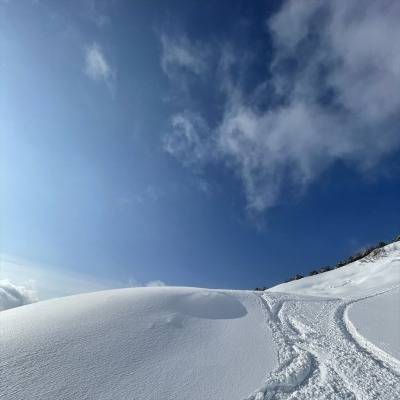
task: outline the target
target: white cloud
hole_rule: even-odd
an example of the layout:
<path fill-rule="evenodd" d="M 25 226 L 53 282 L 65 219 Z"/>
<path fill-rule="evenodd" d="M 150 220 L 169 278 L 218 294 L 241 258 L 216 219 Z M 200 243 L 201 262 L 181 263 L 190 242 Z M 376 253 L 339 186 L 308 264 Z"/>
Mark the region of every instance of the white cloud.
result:
<path fill-rule="evenodd" d="M 26 286 L 19 285 L 15 285 L 5 278 L 0 281 L 0 311 L 2 311 L 24 305 L 32 303 L 37 301 L 37 297 L 34 290 Z"/>
<path fill-rule="evenodd" d="M 161 187 L 155 185 L 149 184 L 143 188 L 139 188 L 133 193 L 132 193 L 117 197 L 116 201 L 118 205 L 124 207 L 131 206 L 133 203 L 138 204 L 144 204 L 155 203 L 164 197 L 165 194 Z"/>
<path fill-rule="evenodd" d="M 171 126 L 172 128 L 169 134 L 164 137 L 164 149 L 169 153 L 179 158 L 185 164 L 194 166 L 194 165 L 204 161 L 206 159 L 212 157 L 214 146 L 210 141 L 209 132 L 210 130 L 205 120 L 199 114 L 188 112 L 183 112 L 173 116 L 171 120 Z"/>
<path fill-rule="evenodd" d="M 95 0 L 85 0 L 80 3 L 83 9 L 84 15 L 91 21 L 95 23 L 98 28 L 102 28 L 111 23 L 110 17 L 107 14 L 108 7 L 112 5 L 112 2 L 107 2 Z"/>
<path fill-rule="evenodd" d="M 97 291 L 130 287 L 144 287 L 167 286 L 162 280 L 155 280 L 147 282 L 140 282 L 133 278 L 126 282 L 100 278 L 90 275 L 58 268 L 52 266 L 34 263 L 26 260 L 22 260 L 9 255 L 0 254 L 0 311 L 11 308 L 38 301 L 78 294 Z"/>
<path fill-rule="evenodd" d="M 0 280 L 13 282 L 16 287 L 24 287 L 35 295 L 36 299 L 42 300 L 76 294 L 116 288 L 125 286 L 122 282 L 104 279 L 99 278 L 85 274 L 58 268 L 52 266 L 39 264 L 24 260 L 19 259 L 9 255 L 0 254 Z"/>
<path fill-rule="evenodd" d="M 134 287 L 132 288 L 139 287 L 160 287 L 167 286 L 166 283 L 160 280 L 155 280 L 143 283 L 144 282 L 140 282 L 135 279 L 131 278 L 128 282 L 127 287 Z"/>
<path fill-rule="evenodd" d="M 218 160 L 228 165 L 242 181 L 250 211 L 261 212 L 279 203 L 284 190 L 302 192 L 328 168 L 338 161 L 344 162 L 362 172 L 369 171 L 386 156 L 400 147 L 399 117 L 400 113 L 400 41 L 394 39 L 400 36 L 400 3 L 391 1 L 369 1 L 361 3 L 354 0 L 340 0 L 332 2 L 292 0 L 285 2 L 281 9 L 267 24 L 273 38 L 275 50 L 270 66 L 271 75 L 263 80 L 249 93 L 241 82 L 233 79 L 232 67 L 242 62 L 240 55 L 230 54 L 228 67 L 222 68 L 226 63 L 226 53 L 220 53 L 220 69 L 211 73 L 218 74 L 212 82 L 219 82 L 218 90 L 225 92 L 222 116 L 216 123 L 210 124 L 201 110 L 179 113 L 172 119 L 172 129 L 165 139 L 165 149 L 188 165 L 193 161 L 206 163 Z"/>
<path fill-rule="evenodd" d="M 182 35 L 170 36 L 162 33 L 161 38 L 162 51 L 161 58 L 161 65 L 165 73 L 171 77 L 177 72 L 181 71 L 181 70 L 190 72 L 199 75 L 205 72 L 207 68 L 206 60 L 207 54 L 205 47 L 199 44 L 194 43 L 188 40 L 186 36 Z"/>
<path fill-rule="evenodd" d="M 153 280 L 155 281 L 150 281 L 144 286 L 149 287 L 162 287 L 167 285 L 162 281 L 160 280 Z"/>
<path fill-rule="evenodd" d="M 85 72 L 88 77 L 96 81 L 104 81 L 110 88 L 113 86 L 115 75 L 114 71 L 106 57 L 101 47 L 97 43 L 93 43 L 85 49 Z"/>

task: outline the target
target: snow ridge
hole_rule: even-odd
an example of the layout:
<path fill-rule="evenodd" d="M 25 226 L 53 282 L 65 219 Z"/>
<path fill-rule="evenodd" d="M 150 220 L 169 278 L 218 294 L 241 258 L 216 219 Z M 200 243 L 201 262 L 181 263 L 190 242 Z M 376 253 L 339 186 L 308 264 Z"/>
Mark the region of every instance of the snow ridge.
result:
<path fill-rule="evenodd" d="M 265 384 L 246 399 L 248 400 L 318 399 L 391 399 L 400 398 L 400 365 L 365 339 L 355 335 L 347 317 L 347 308 L 358 301 L 384 293 L 392 289 L 355 299 L 322 298 L 281 293 L 264 292 L 260 298 L 266 317 L 266 321 L 278 350 L 279 367 L 267 376 Z"/>

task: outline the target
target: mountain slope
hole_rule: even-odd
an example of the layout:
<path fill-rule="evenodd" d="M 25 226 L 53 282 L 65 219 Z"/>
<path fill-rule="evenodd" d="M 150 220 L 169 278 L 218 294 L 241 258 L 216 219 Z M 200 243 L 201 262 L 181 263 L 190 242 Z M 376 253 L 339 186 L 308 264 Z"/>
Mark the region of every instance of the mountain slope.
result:
<path fill-rule="evenodd" d="M 334 270 L 278 285 L 268 290 L 268 292 L 279 292 L 303 294 L 327 297 L 360 297 L 375 293 L 396 286 L 400 281 L 400 242 L 395 242 L 382 248 L 382 253 L 378 256 L 374 258 L 367 257 Z"/>
<path fill-rule="evenodd" d="M 265 400 L 354 399 L 363 400 L 382 399 L 391 400 L 400 398 L 400 242 L 385 247 L 378 257 L 371 257 L 329 272 L 280 285 L 264 292 L 232 291 L 185 288 L 139 288 L 105 291 L 47 301 L 0 312 L 0 398 L 8 400 L 84 399 L 125 400 L 132 399 Z"/>
<path fill-rule="evenodd" d="M 379 352 L 380 356 L 387 360 L 392 357 L 400 361 L 400 288 L 398 287 L 379 295 L 370 297 L 361 301 L 355 302 L 348 308 L 348 312 L 345 316 L 347 325 L 353 336 L 357 338 L 366 348 L 371 348 L 373 352 Z"/>
<path fill-rule="evenodd" d="M 365 259 L 348 265 L 339 269 L 277 286 L 265 292 L 262 297 L 275 343 L 279 343 L 278 348 L 279 367 L 267 377 L 266 382 L 248 399 L 395 399 L 400 398 L 400 363 L 398 357 L 400 350 L 400 320 L 399 316 L 400 302 L 400 247 L 398 242 L 385 247 L 381 255 L 375 259 Z"/>

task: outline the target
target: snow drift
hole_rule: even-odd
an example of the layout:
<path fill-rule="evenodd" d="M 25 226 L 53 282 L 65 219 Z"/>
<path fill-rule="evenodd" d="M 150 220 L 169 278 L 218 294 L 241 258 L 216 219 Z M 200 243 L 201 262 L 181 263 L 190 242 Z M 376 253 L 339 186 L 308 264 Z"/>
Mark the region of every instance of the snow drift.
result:
<path fill-rule="evenodd" d="M 0 397 L 7 399 L 113 399 L 202 399 L 243 398 L 263 382 L 266 372 L 274 368 L 277 363 L 276 355 L 270 334 L 265 325 L 259 299 L 250 292 L 244 292 L 168 287 L 162 288 L 134 288 L 99 292 L 46 301 L 0 313 L 1 335 L 1 361 Z"/>

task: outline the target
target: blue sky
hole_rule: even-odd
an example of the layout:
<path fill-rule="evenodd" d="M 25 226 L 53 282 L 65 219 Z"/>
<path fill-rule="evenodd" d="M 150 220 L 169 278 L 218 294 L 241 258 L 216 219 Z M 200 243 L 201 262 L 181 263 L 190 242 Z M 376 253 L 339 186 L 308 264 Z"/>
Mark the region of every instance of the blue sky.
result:
<path fill-rule="evenodd" d="M 399 37 L 400 4 L 391 1 L 373 2 L 340 1 L 328 3 L 313 1 L 228 1 L 199 3 L 187 1 L 68 1 L 0 1 L 1 88 L 0 97 L 1 168 L 1 278 L 37 287 L 40 297 L 159 281 L 172 285 L 243 288 L 275 284 L 296 273 L 307 273 L 315 267 L 333 263 L 359 249 L 380 240 L 388 240 L 399 233 L 400 197 L 400 45 L 392 38 Z"/>

